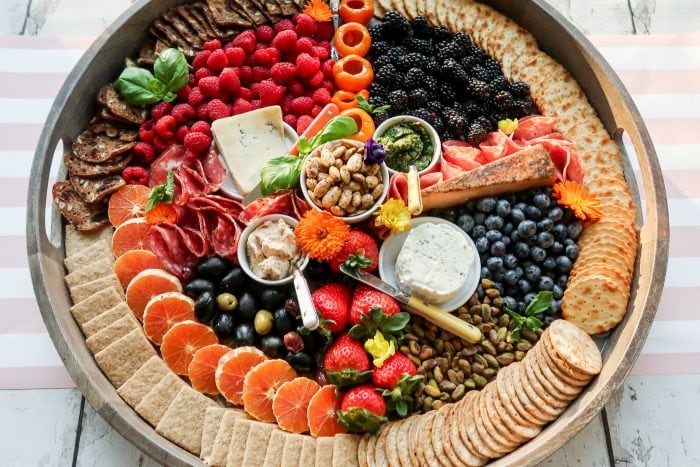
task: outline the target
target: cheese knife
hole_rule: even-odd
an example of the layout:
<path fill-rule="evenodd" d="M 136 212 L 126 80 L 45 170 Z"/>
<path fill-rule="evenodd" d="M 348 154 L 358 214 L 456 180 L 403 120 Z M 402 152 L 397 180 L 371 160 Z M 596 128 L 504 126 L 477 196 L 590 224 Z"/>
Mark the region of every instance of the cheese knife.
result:
<path fill-rule="evenodd" d="M 340 21 L 339 10 L 340 0 L 330 0 L 329 3 L 332 14 L 332 20 L 334 28 L 336 32 L 340 25 Z M 339 60 L 339 55 L 335 46 L 334 41 L 335 33 L 331 41 L 331 56 L 332 60 L 337 61 Z"/>
<path fill-rule="evenodd" d="M 420 316 L 446 331 L 469 342 L 474 343 L 480 342 L 482 338 L 482 334 L 479 329 L 434 305 L 429 304 L 414 296 L 406 293 L 393 287 L 376 276 L 361 270 L 355 270 L 341 265 L 340 270 L 345 274 L 364 284 L 389 295 L 405 306 L 412 313 Z"/>

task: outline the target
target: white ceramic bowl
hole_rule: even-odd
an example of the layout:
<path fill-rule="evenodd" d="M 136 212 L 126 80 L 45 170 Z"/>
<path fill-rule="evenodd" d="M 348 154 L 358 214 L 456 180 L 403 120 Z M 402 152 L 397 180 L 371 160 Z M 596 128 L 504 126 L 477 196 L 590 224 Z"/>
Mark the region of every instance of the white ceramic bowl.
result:
<path fill-rule="evenodd" d="M 226 162 L 219 152 L 215 142 L 213 142 L 212 147 L 219 157 L 225 169 L 226 173 L 224 181 L 219 189 L 228 196 L 239 201 L 243 199 L 244 197 L 238 190 L 230 174 L 230 172 Z M 284 136 L 287 147 L 288 150 L 295 144 L 298 139 L 298 136 L 296 132 L 291 126 L 284 122 L 282 124 L 284 131 Z M 282 157 L 284 154 L 280 154 Z"/>
<path fill-rule="evenodd" d="M 404 115 L 400 115 L 388 119 L 378 126 L 375 131 L 372 138 L 376 141 L 380 137 L 392 126 L 402 123 L 417 123 L 424 127 L 427 130 L 434 148 L 432 159 L 427 167 L 418 172 L 420 175 L 426 173 L 433 169 L 439 162 L 441 155 L 441 142 L 438 133 L 429 123 L 424 120 L 414 116 Z M 387 166 L 390 176 L 399 172 Z"/>
<path fill-rule="evenodd" d="M 290 216 L 275 214 L 271 214 L 260 218 L 250 223 L 243 231 L 240 237 L 237 252 L 239 263 L 244 272 L 251 278 L 260 283 L 271 286 L 279 286 L 288 284 L 293 281 L 293 275 L 277 280 L 273 280 L 263 279 L 257 276 L 251 269 L 246 250 L 246 245 L 249 235 L 262 224 L 267 221 L 275 221 L 282 219 L 294 229 L 299 222 Z M 304 270 L 309 262 L 309 258 L 306 254 L 300 261 L 299 266 L 300 270 Z"/>
<path fill-rule="evenodd" d="M 435 304 L 440 308 L 449 312 L 457 309 L 468 301 L 468 300 L 477 288 L 480 280 L 481 270 L 481 265 L 479 255 L 471 238 L 462 230 L 454 224 L 444 219 L 435 217 L 419 217 L 412 219 L 411 224 L 412 228 L 425 223 L 444 224 L 448 225 L 453 228 L 463 236 L 474 250 L 475 257 L 473 267 L 470 275 L 465 285 L 453 298 L 446 302 L 441 304 Z M 383 243 L 380 249 L 379 256 L 378 271 L 380 276 L 383 281 L 399 289 L 401 288 L 398 283 L 395 267 L 399 253 L 408 235 L 409 231 L 399 233 L 389 236 Z"/>
<path fill-rule="evenodd" d="M 362 222 L 370 218 L 372 215 L 386 199 L 389 189 L 389 179 L 390 177 L 388 169 L 385 163 L 382 163 L 380 168 L 382 178 L 381 182 L 385 186 L 381 195 L 376 201 L 368 210 L 361 214 L 353 216 L 337 217 L 349 224 L 354 224 Z M 324 210 L 312 201 L 306 186 L 306 173 L 305 166 L 302 170 L 300 178 L 300 186 L 305 199 L 313 209 L 320 211 Z M 358 141 L 347 139 L 340 139 L 343 143 L 355 146 L 359 148 L 364 148 L 364 144 Z M 309 158 L 322 149 L 324 145 L 322 145 L 309 154 Z"/>

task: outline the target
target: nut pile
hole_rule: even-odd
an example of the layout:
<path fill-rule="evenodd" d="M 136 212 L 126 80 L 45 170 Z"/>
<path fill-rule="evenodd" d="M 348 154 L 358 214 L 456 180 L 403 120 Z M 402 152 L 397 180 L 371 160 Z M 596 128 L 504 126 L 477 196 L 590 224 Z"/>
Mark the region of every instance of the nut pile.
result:
<path fill-rule="evenodd" d="M 380 164 L 365 164 L 363 160 L 364 148 L 341 141 L 331 141 L 322 146 L 310 156 L 305 165 L 306 185 L 310 198 L 317 206 L 330 211 L 334 216 L 352 216 L 364 213 L 382 196 L 384 189 Z"/>
<path fill-rule="evenodd" d="M 506 314 L 501 312 L 504 301 L 492 280 L 482 279 L 481 286 L 485 292 L 482 302 L 478 298 L 478 293 L 473 294 L 467 303 L 456 312 L 459 318 L 480 328 L 484 338 L 479 344 L 472 344 L 460 339 L 417 316 L 413 316 L 405 329 L 405 341 L 399 350 L 409 357 L 418 367 L 418 374 L 425 375 L 425 382 L 418 387 L 414 395 L 414 410 L 424 412 L 439 408 L 446 403 L 458 401 L 469 391 L 482 389 L 488 382 L 495 380 L 497 374 L 500 369 L 516 361 L 521 361 L 538 340 L 542 331 L 534 333 L 521 329 L 521 340 L 513 343 L 510 334 L 516 323 Z"/>

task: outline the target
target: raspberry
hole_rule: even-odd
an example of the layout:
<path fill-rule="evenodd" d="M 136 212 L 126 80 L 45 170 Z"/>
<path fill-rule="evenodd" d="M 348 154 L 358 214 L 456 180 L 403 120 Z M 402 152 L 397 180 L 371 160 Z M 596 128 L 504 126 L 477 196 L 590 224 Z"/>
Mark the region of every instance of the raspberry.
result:
<path fill-rule="evenodd" d="M 262 25 L 256 28 L 255 33 L 257 40 L 266 44 L 269 44 L 272 40 L 275 34 L 273 28 L 268 25 Z"/>
<path fill-rule="evenodd" d="M 331 94 L 335 92 L 335 86 L 333 82 L 333 81 L 327 79 L 322 81 L 321 86 L 322 87 L 328 90 Z"/>
<path fill-rule="evenodd" d="M 256 82 L 257 83 L 253 83 L 250 88 L 252 93 L 253 93 L 253 96 L 258 97 L 259 97 L 259 91 L 260 83 Z"/>
<path fill-rule="evenodd" d="M 279 34 L 281 31 L 288 30 L 292 30 L 294 29 L 294 25 L 291 20 L 285 19 L 274 24 L 274 31 Z"/>
<path fill-rule="evenodd" d="M 329 58 L 330 54 L 325 48 L 319 46 L 315 46 L 313 47 L 312 48 L 311 55 L 316 58 L 323 61 Z"/>
<path fill-rule="evenodd" d="M 315 90 L 312 96 L 313 101 L 317 104 L 322 106 L 327 104 L 331 101 L 331 97 L 330 91 L 322 87 Z"/>
<path fill-rule="evenodd" d="M 335 63 L 333 60 L 325 60 L 321 65 L 321 70 L 325 78 L 330 79 L 333 77 L 333 67 Z"/>
<path fill-rule="evenodd" d="M 277 104 L 282 98 L 285 92 L 285 88 L 276 84 L 273 80 L 268 79 L 261 82 L 259 86 L 258 93 L 263 107 L 269 106 Z"/>
<path fill-rule="evenodd" d="M 303 115 L 308 115 L 311 111 L 314 105 L 314 101 L 309 97 L 303 97 L 298 97 L 293 100 L 290 105 L 290 112 L 300 116 Z"/>
<path fill-rule="evenodd" d="M 178 91 L 177 92 L 177 99 L 182 102 L 187 101 L 189 95 L 191 91 L 191 87 L 189 85 L 185 85 Z"/>
<path fill-rule="evenodd" d="M 192 63 L 192 67 L 196 70 L 206 65 L 208 59 L 212 52 L 208 50 L 202 50 L 195 55 Z"/>
<path fill-rule="evenodd" d="M 322 72 L 319 69 L 312 77 L 308 78 L 307 77 L 306 83 L 310 88 L 315 89 L 319 87 L 323 81 L 324 77 Z"/>
<path fill-rule="evenodd" d="M 202 68 L 197 69 L 194 74 L 195 80 L 196 80 L 198 84 L 200 80 L 204 78 L 209 77 L 213 75 L 212 71 L 206 67 L 202 67 Z"/>
<path fill-rule="evenodd" d="M 298 119 L 298 117 L 292 114 L 288 114 L 283 117 L 283 121 L 289 125 L 293 128 L 296 128 Z"/>
<path fill-rule="evenodd" d="M 209 149 L 211 145 L 211 138 L 207 135 L 203 133 L 195 132 L 189 132 L 184 139 L 184 146 L 188 149 L 195 153 L 201 153 Z"/>
<path fill-rule="evenodd" d="M 122 171 L 122 176 L 127 184 L 134 185 L 148 185 L 149 178 L 149 174 L 147 170 L 142 167 L 131 166 L 133 167 L 127 167 Z"/>
<path fill-rule="evenodd" d="M 302 135 L 310 125 L 313 121 L 313 117 L 307 115 L 303 115 L 298 118 L 296 129 L 297 134 Z"/>
<path fill-rule="evenodd" d="M 272 47 L 267 48 L 263 48 L 255 51 L 254 56 L 254 62 L 256 65 L 267 66 L 269 67 L 276 63 L 280 62 L 280 51 Z"/>
<path fill-rule="evenodd" d="M 296 15 L 294 19 L 296 24 L 295 31 L 300 36 L 311 36 L 316 32 L 317 28 L 317 24 L 315 20 L 310 16 L 305 14 Z"/>
<path fill-rule="evenodd" d="M 235 47 L 239 47 L 243 49 L 247 53 L 251 53 L 255 50 L 256 40 L 255 33 L 251 30 L 246 30 L 235 37 L 231 43 Z"/>
<path fill-rule="evenodd" d="M 321 47 L 327 51 L 330 56 L 331 49 L 331 45 L 330 42 L 326 40 L 322 40 L 317 43 L 317 46 Z"/>
<path fill-rule="evenodd" d="M 196 86 L 196 81 L 195 77 L 193 73 L 190 73 L 187 85 L 192 88 Z"/>
<path fill-rule="evenodd" d="M 161 102 L 151 107 L 151 116 L 154 121 L 158 121 L 162 117 L 170 113 L 172 109 L 172 104 L 165 102 Z"/>
<path fill-rule="evenodd" d="M 253 93 L 251 89 L 243 87 L 242 86 L 239 92 L 239 96 L 245 100 L 250 101 L 253 97 Z"/>
<path fill-rule="evenodd" d="M 153 138 L 153 145 L 157 154 L 159 154 L 165 151 L 170 146 L 170 142 L 161 138 L 157 136 Z"/>
<path fill-rule="evenodd" d="M 170 115 L 165 115 L 158 119 L 154 127 L 156 135 L 163 139 L 167 140 L 173 138 L 177 123 L 174 117 Z"/>
<path fill-rule="evenodd" d="M 259 66 L 253 66 L 252 69 L 252 82 L 259 82 L 264 80 L 270 78 L 270 69 L 265 67 Z"/>
<path fill-rule="evenodd" d="M 211 131 L 209 123 L 208 123 L 204 121 L 196 121 L 191 127 L 189 131 L 202 133 L 211 136 Z"/>
<path fill-rule="evenodd" d="M 262 102 L 258 99 L 254 99 L 251 101 L 251 105 L 254 110 L 260 109 L 262 106 Z"/>
<path fill-rule="evenodd" d="M 293 50 L 297 41 L 298 37 L 295 31 L 290 29 L 279 32 L 272 41 L 271 45 L 275 48 L 282 52 L 287 52 Z"/>
<path fill-rule="evenodd" d="M 319 105 L 315 105 L 312 109 L 311 114 L 312 117 L 316 117 L 322 110 L 323 107 Z"/>
<path fill-rule="evenodd" d="M 288 84 L 287 88 L 290 94 L 295 97 L 299 97 L 303 95 L 305 91 L 304 85 L 299 81 L 298 80 L 294 80 Z"/>
<path fill-rule="evenodd" d="M 198 84 L 199 88 L 204 96 L 214 98 L 219 97 L 220 91 L 220 87 L 219 78 L 215 76 L 210 76 L 201 79 Z"/>
<path fill-rule="evenodd" d="M 241 66 L 245 64 L 246 56 L 246 52 L 242 48 L 238 47 L 232 47 L 225 50 L 225 54 L 228 60 L 229 66 Z"/>
<path fill-rule="evenodd" d="M 193 87 L 195 88 L 192 88 L 187 98 L 187 101 L 190 105 L 195 106 L 203 100 L 204 100 L 204 96 L 201 91 L 198 87 Z"/>
<path fill-rule="evenodd" d="M 214 121 L 223 118 L 228 117 L 230 114 L 229 107 L 225 103 L 218 99 L 214 99 L 207 104 L 210 121 Z"/>
<path fill-rule="evenodd" d="M 253 108 L 249 101 L 242 98 L 237 98 L 231 108 L 231 114 L 236 115 L 251 111 Z"/>
<path fill-rule="evenodd" d="M 225 68 L 219 76 L 219 84 L 221 89 L 226 92 L 232 94 L 236 95 L 239 91 L 241 86 L 240 80 L 238 75 L 233 68 Z"/>
<path fill-rule="evenodd" d="M 214 71 L 219 71 L 229 65 L 228 60 L 225 52 L 221 49 L 218 49 L 213 52 L 207 60 L 207 67 Z"/>
<path fill-rule="evenodd" d="M 139 130 L 139 138 L 143 141 L 148 143 L 152 142 L 155 135 L 153 128 L 154 124 L 153 120 L 148 120 L 140 125 Z"/>
<path fill-rule="evenodd" d="M 222 44 L 221 44 L 220 40 L 216 39 L 205 42 L 202 47 L 206 50 L 214 52 L 215 51 L 222 48 Z"/>
<path fill-rule="evenodd" d="M 251 67 L 247 66 L 242 66 L 237 70 L 241 83 L 247 84 L 253 81 L 253 72 Z"/>
<path fill-rule="evenodd" d="M 270 73 L 271 78 L 278 84 L 284 84 L 290 81 L 296 77 L 296 68 L 293 63 L 285 62 L 275 63 L 271 68 Z"/>
<path fill-rule="evenodd" d="M 302 53 L 297 56 L 296 62 L 297 72 L 299 76 L 304 77 L 311 77 L 320 70 L 320 61 L 317 59 L 306 53 Z"/>
<path fill-rule="evenodd" d="M 145 142 L 139 142 L 134 145 L 132 151 L 136 163 L 146 165 L 150 164 L 155 158 L 155 151 L 154 147 L 150 144 Z"/>
<path fill-rule="evenodd" d="M 171 114 L 177 122 L 181 124 L 186 122 L 192 119 L 196 115 L 196 111 L 192 105 L 185 103 L 181 103 L 174 106 L 172 110 Z"/>
<path fill-rule="evenodd" d="M 334 34 L 334 28 L 332 22 L 317 23 L 317 29 L 314 35 L 314 39 L 321 41 L 330 41 Z"/>
<path fill-rule="evenodd" d="M 294 98 L 293 96 L 289 94 L 285 94 L 281 100 L 279 104 L 283 113 L 288 114 L 290 110 L 290 105 Z M 296 125 L 291 125 L 294 126 Z"/>
<path fill-rule="evenodd" d="M 294 53 L 298 54 L 305 53 L 310 53 L 315 45 L 312 39 L 304 37 L 299 39 L 296 43 L 294 47 Z"/>
<path fill-rule="evenodd" d="M 183 143 L 186 136 L 190 131 L 187 125 L 181 125 L 177 130 L 175 134 L 175 138 L 176 142 L 181 143 Z"/>
<path fill-rule="evenodd" d="M 197 118 L 200 120 L 204 121 L 209 120 L 208 103 L 204 102 L 202 103 L 196 107 Z"/>

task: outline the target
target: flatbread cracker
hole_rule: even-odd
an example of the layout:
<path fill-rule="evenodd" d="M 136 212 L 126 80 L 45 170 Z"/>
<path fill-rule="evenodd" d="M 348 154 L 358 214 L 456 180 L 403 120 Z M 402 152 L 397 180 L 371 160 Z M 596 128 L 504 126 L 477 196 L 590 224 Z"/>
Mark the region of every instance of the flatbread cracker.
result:
<path fill-rule="evenodd" d="M 153 388 L 168 374 L 169 370 L 161 358 L 157 355 L 152 357 L 140 368 L 122 385 L 117 390 L 118 394 L 132 407 L 136 407 Z"/>
<path fill-rule="evenodd" d="M 95 293 L 82 301 L 78 302 L 69 309 L 71 313 L 79 325 L 83 325 L 97 316 L 110 309 L 120 304 L 124 304 L 123 296 L 115 286 L 109 286 Z"/>
<path fill-rule="evenodd" d="M 106 257 L 85 266 L 84 266 L 65 276 L 64 279 L 69 288 L 77 286 L 83 283 L 86 283 L 96 279 L 101 278 L 113 273 L 113 265 L 114 263 L 111 257 Z"/>
<path fill-rule="evenodd" d="M 106 240 L 99 237 L 95 237 L 95 241 L 91 243 L 79 251 L 71 254 L 64 259 L 64 264 L 69 273 L 75 272 L 79 269 L 105 258 L 113 258 L 110 243 Z M 111 241 L 111 228 L 103 230 L 105 231 L 109 231 Z"/>
<path fill-rule="evenodd" d="M 296 434 L 287 434 L 283 450 L 281 466 L 286 467 L 298 467 L 303 441 L 304 436 Z"/>
<path fill-rule="evenodd" d="M 105 374 L 115 387 L 119 387 L 127 380 L 148 360 L 153 356 L 157 354 L 141 330 L 137 329 L 124 336 L 107 347 L 95 355 L 95 360 Z"/>
<path fill-rule="evenodd" d="M 133 314 L 129 307 L 125 303 L 121 301 L 115 306 L 103 312 L 86 322 L 81 327 L 86 337 L 89 337 L 93 335 L 123 317 L 129 315 L 133 316 Z"/>
<path fill-rule="evenodd" d="M 208 407 L 205 413 L 202 434 L 200 457 L 202 460 L 207 459 L 210 455 L 224 415 L 228 409 L 221 407 Z"/>
<path fill-rule="evenodd" d="M 242 466 L 242 464 L 247 438 L 251 425 L 251 420 L 239 418 L 235 421 L 232 435 L 229 446 L 225 465 L 228 467 L 233 467 Z"/>
<path fill-rule="evenodd" d="M 308 466 L 315 465 L 315 459 L 317 447 L 316 439 L 309 436 L 305 436 L 302 443 L 302 449 L 301 449 L 299 465 L 304 466 Z"/>
<path fill-rule="evenodd" d="M 259 422 L 255 421 L 251 421 L 251 426 L 249 430 L 245 447 L 242 466 L 252 465 L 263 465 L 265 458 L 272 431 L 277 429 L 277 425 L 272 423 Z"/>
<path fill-rule="evenodd" d="M 98 332 L 86 340 L 86 344 L 93 354 L 96 354 L 132 331 L 141 329 L 140 325 L 132 315 L 126 315 L 121 318 L 107 327 Z"/>
<path fill-rule="evenodd" d="M 156 427 L 156 432 L 192 453 L 196 455 L 200 455 L 204 420 L 207 408 L 212 407 L 218 407 L 217 403 L 185 384 L 181 389 L 166 411 Z"/>
<path fill-rule="evenodd" d="M 180 391 L 185 385 L 184 381 L 172 372 L 168 372 L 164 378 L 150 390 L 142 400 L 135 408 L 136 412 L 154 427 L 158 424 L 172 402 Z"/>
<path fill-rule="evenodd" d="M 101 278 L 70 288 L 70 293 L 74 303 L 78 303 L 96 293 L 108 287 L 114 287 L 123 297 L 123 290 L 118 278 L 114 273 Z"/>
<path fill-rule="evenodd" d="M 75 254 L 89 247 L 94 244 L 104 240 L 110 246 L 113 232 L 113 229 L 110 225 L 102 229 L 87 233 L 81 232 L 72 224 L 67 224 L 65 228 L 65 238 L 64 236 L 65 252 L 66 258 L 70 257 Z M 68 268 L 70 273 L 71 269 L 72 268 Z"/>
<path fill-rule="evenodd" d="M 287 434 L 280 430 L 273 430 L 270 437 L 269 444 L 266 451 L 263 467 L 276 467 L 282 464 L 283 451 Z"/>
<path fill-rule="evenodd" d="M 360 436 L 351 434 L 337 434 L 334 436 L 333 455 L 332 467 L 350 467 L 354 466 L 359 467 L 357 455 Z"/>
<path fill-rule="evenodd" d="M 241 409 L 228 409 L 222 419 L 221 424 L 215 438 L 211 453 L 208 459 L 204 459 L 213 467 L 225 467 L 230 443 L 233 433 L 235 422 L 238 418 L 247 418 L 247 415 Z"/>
<path fill-rule="evenodd" d="M 332 465 L 333 457 L 333 451 L 334 437 L 320 437 L 316 439 L 316 445 L 314 466 L 327 467 Z M 360 456 L 360 449 L 358 446 L 358 459 Z M 363 439 L 367 439 L 364 436 Z"/>

